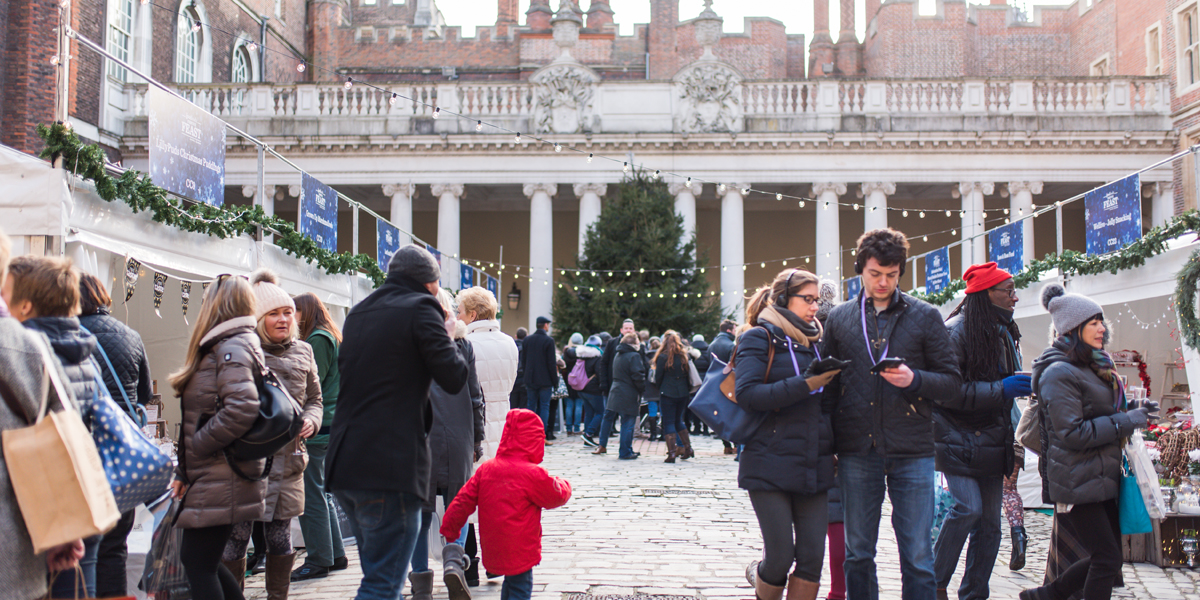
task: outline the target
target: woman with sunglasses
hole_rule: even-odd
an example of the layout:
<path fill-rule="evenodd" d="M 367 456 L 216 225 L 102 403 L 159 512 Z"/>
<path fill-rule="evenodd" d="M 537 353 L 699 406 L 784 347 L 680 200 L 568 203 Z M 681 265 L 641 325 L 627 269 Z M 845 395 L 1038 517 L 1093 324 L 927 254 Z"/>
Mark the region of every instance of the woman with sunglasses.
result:
<path fill-rule="evenodd" d="M 760 288 L 747 302 L 746 323 L 753 326 L 739 337 L 734 354 L 737 404 L 746 410 L 766 412 L 765 420 L 745 444 L 739 463 L 738 486 L 747 490 L 760 525 L 764 543 L 763 559 L 749 564 L 745 573 L 759 600 L 780 600 L 787 586 L 789 600 L 813 600 L 817 594 L 824 555 L 824 540 L 827 528 L 827 491 L 834 483 L 833 438 L 828 407 L 824 406 L 822 391 L 840 371 L 830 370 L 818 375 L 809 375 L 810 364 L 821 359 L 816 349 L 823 330 L 816 318 L 819 307 L 819 279 L 811 273 L 796 268 L 780 272 L 771 284 Z"/>
<path fill-rule="evenodd" d="M 237 578 L 221 563 L 222 553 L 236 523 L 259 520 L 264 516 L 267 480 L 253 481 L 237 476 L 221 451 L 250 429 L 258 416 L 259 401 L 254 374 L 265 362 L 256 328 L 254 291 L 246 277 L 222 275 L 208 288 L 187 349 L 185 366 L 170 375 L 169 382 L 181 400 L 183 418 L 176 479 L 171 486 L 179 502 L 177 526 L 183 530 L 180 556 L 194 600 L 229 600 L 244 599 Z M 239 470 L 254 477 L 262 473 L 266 460 L 237 462 Z"/>

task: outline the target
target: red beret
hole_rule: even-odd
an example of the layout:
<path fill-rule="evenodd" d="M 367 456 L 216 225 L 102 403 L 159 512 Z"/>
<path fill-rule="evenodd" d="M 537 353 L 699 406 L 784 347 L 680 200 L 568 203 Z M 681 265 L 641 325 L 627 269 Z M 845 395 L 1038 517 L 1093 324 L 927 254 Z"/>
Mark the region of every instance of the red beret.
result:
<path fill-rule="evenodd" d="M 987 290 L 1012 277 L 1008 272 L 998 268 L 996 261 L 970 266 L 963 275 L 963 279 L 967 284 L 966 293 L 970 294 Z"/>

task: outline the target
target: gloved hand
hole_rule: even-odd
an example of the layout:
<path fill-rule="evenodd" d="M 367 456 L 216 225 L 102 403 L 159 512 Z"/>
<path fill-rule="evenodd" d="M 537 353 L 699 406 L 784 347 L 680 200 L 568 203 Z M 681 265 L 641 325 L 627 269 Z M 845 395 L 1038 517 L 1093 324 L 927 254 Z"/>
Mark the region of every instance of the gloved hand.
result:
<path fill-rule="evenodd" d="M 1004 398 L 1010 401 L 1018 397 L 1032 396 L 1031 377 L 1027 375 L 1018 374 L 1007 377 L 1002 380 Z"/>
<path fill-rule="evenodd" d="M 834 357 L 827 357 L 820 360 L 811 362 L 804 375 L 806 378 L 833 370 L 839 370 L 847 368 L 852 362 L 848 360 L 843 361 Z"/>
<path fill-rule="evenodd" d="M 1135 419 L 1140 420 L 1141 424 L 1137 426 L 1137 421 L 1135 421 L 1136 428 L 1140 429 L 1157 423 L 1159 419 L 1158 413 L 1160 406 L 1158 402 L 1151 400 L 1143 400 L 1138 408 L 1131 410 L 1126 413 L 1130 415 L 1132 421 Z M 1133 415 L 1138 412 L 1138 416 Z"/>
<path fill-rule="evenodd" d="M 1149 420 L 1149 411 L 1145 408 L 1136 408 L 1125 413 L 1136 431 L 1138 429 L 1143 429 L 1147 427 Z"/>
<path fill-rule="evenodd" d="M 818 375 L 814 375 L 806 378 L 806 382 L 811 392 L 815 392 L 829 383 L 840 371 L 840 369 L 837 370 L 827 371 Z"/>
<path fill-rule="evenodd" d="M 483 455 L 483 450 L 482 445 L 478 444 L 474 446 L 474 462 L 479 462 Z"/>

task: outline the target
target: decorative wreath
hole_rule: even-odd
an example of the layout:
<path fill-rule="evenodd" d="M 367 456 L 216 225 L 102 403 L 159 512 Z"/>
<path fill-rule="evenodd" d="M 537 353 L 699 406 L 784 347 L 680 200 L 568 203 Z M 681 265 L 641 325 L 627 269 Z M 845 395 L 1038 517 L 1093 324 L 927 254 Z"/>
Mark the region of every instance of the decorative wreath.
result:
<path fill-rule="evenodd" d="M 1193 349 L 1200 350 L 1200 319 L 1196 312 L 1196 302 L 1197 285 L 1200 280 L 1200 250 L 1194 251 L 1177 275 L 1177 284 L 1175 298 L 1175 306 L 1180 324 L 1180 330 L 1183 341 Z"/>

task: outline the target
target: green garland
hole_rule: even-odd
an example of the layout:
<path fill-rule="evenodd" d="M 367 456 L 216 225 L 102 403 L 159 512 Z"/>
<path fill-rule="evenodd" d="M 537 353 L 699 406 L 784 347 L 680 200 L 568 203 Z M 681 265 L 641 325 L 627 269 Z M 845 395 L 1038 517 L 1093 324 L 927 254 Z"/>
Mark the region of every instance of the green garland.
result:
<path fill-rule="evenodd" d="M 1045 258 L 1033 261 L 1013 279 L 1016 288 L 1023 289 L 1040 280 L 1041 274 L 1057 267 L 1062 275 L 1091 275 L 1107 272 L 1114 274 L 1143 266 L 1147 259 L 1167 251 L 1169 241 L 1190 232 L 1200 231 L 1200 213 L 1192 210 L 1175 217 L 1164 226 L 1153 228 L 1139 239 L 1116 252 L 1100 256 L 1092 256 L 1078 251 L 1066 250 L 1062 255 L 1048 254 Z M 915 293 L 912 295 L 940 307 L 953 299 L 958 292 L 965 288 L 965 282 L 959 278 L 938 293 L 930 294 Z M 1200 332 L 1200 322 L 1196 328 Z M 1200 333 L 1196 340 L 1200 343 Z"/>
<path fill-rule="evenodd" d="M 298 232 L 292 224 L 274 215 L 266 215 L 261 206 L 215 207 L 200 203 L 187 206 L 151 182 L 149 175 L 130 169 L 118 177 L 110 176 L 105 168 L 105 154 L 97 145 L 84 145 L 71 129 L 57 123 L 49 126 L 38 124 L 37 131 L 46 144 L 39 157 L 53 161 L 61 156 L 64 168 L 93 183 L 98 195 L 108 203 L 120 199 L 135 212 L 151 211 L 153 220 L 186 231 L 211 235 L 223 239 L 257 233 L 260 227 L 275 234 L 274 244 L 288 253 L 311 264 L 315 263 L 329 274 L 365 272 L 377 286 L 383 283 L 385 276 L 374 257 L 366 254 L 336 253 L 320 247 L 310 238 Z"/>
<path fill-rule="evenodd" d="M 1194 349 L 1200 350 L 1200 317 L 1197 317 L 1195 301 L 1197 290 L 1197 284 L 1200 279 L 1200 250 L 1193 252 L 1177 276 L 1177 284 L 1175 298 L 1175 310 L 1180 322 L 1180 329 L 1183 340 L 1186 344 Z"/>

